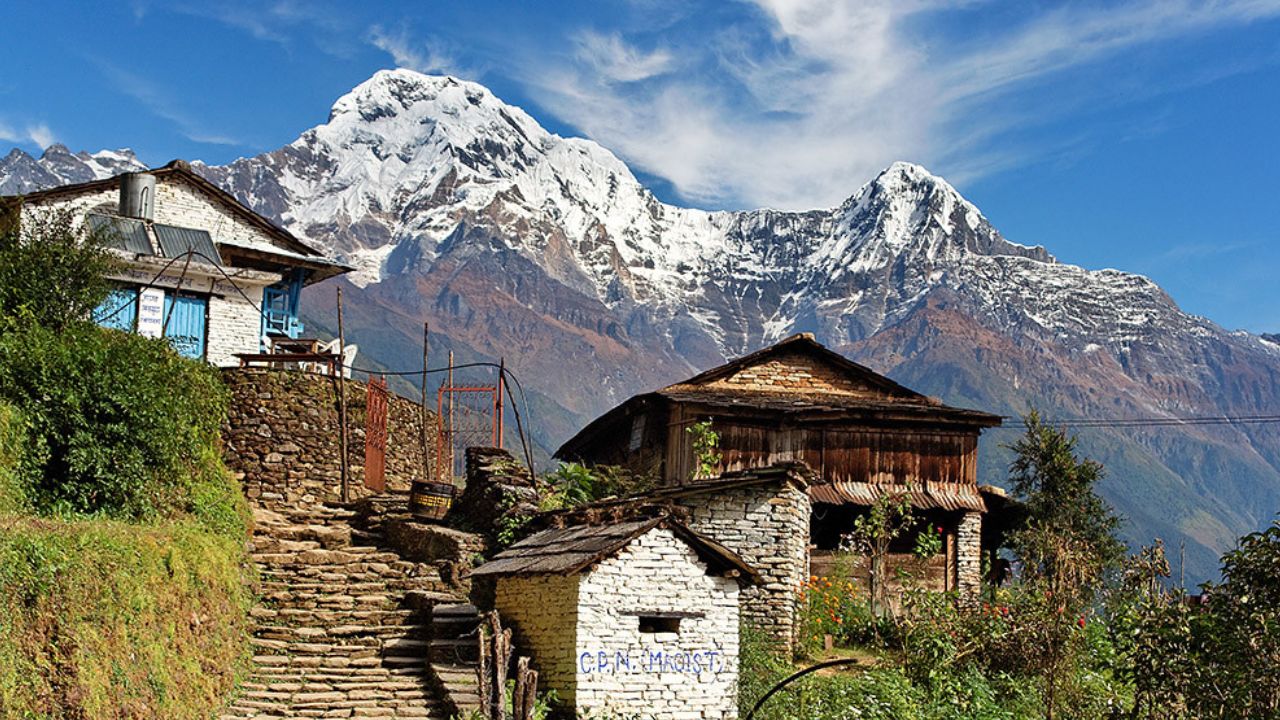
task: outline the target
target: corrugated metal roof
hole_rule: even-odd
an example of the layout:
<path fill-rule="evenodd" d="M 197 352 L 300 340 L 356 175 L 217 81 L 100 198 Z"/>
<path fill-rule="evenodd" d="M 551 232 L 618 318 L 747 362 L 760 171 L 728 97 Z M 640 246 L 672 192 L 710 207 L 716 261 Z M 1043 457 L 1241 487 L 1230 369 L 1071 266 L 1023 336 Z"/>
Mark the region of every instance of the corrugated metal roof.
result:
<path fill-rule="evenodd" d="M 845 481 L 841 482 L 811 485 L 809 489 L 810 498 L 815 502 L 831 504 L 848 504 L 870 506 L 883 495 L 902 495 L 914 508 L 927 509 L 987 511 L 986 505 L 977 486 L 954 483 L 927 482 L 922 485 L 907 486 Z"/>
<path fill-rule="evenodd" d="M 161 254 L 166 257 L 177 257 L 191 250 L 195 251 L 206 257 L 198 255 L 192 256 L 192 261 L 221 266 L 222 264 L 220 256 L 212 241 L 210 234 L 204 230 L 166 225 L 156 223 L 154 227 L 161 249 Z"/>
<path fill-rule="evenodd" d="M 106 246 L 141 255 L 153 255 L 154 251 L 143 222 L 137 219 L 92 213 L 87 218 L 92 231 L 100 236 Z"/>

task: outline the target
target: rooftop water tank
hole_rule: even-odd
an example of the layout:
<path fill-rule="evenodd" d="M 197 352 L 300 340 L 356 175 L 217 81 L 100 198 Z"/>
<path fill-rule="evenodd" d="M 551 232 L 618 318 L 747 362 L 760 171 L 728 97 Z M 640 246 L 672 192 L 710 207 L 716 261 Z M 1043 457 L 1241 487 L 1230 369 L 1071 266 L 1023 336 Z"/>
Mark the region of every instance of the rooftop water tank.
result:
<path fill-rule="evenodd" d="M 119 215 L 149 221 L 154 220 L 154 211 L 156 184 L 156 178 L 152 175 L 145 173 L 131 173 L 120 176 L 120 192 Z"/>

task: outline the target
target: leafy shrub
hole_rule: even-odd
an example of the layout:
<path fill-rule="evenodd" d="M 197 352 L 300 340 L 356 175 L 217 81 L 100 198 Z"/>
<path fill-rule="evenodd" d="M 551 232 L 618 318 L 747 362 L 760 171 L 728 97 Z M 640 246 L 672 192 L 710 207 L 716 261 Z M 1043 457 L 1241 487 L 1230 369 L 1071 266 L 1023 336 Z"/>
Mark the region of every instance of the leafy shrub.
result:
<path fill-rule="evenodd" d="M 798 625 L 799 650 L 804 657 L 817 657 L 824 645 L 824 636 L 830 635 L 837 644 L 846 646 L 873 617 L 865 600 L 859 597 L 854 583 L 846 579 L 812 576 L 799 588 Z"/>
<path fill-rule="evenodd" d="M 20 230 L 12 226 L 0 229 L 0 319 L 20 319 L 53 330 L 59 330 L 82 321 L 106 298 L 111 286 L 106 277 L 118 263 L 103 246 L 104 238 L 88 231 L 83 224 L 77 224 L 74 215 L 65 211 L 37 212 L 27 213 Z"/>
<path fill-rule="evenodd" d="M 652 477 L 637 474 L 623 467 L 606 465 L 586 466 L 571 462 L 562 464 L 555 470 L 542 476 L 540 483 L 540 509 L 545 511 L 563 509 L 590 503 L 612 497 L 624 497 L 652 490 L 657 481 Z"/>
<path fill-rule="evenodd" d="M 227 407 L 227 392 L 212 368 L 180 357 L 163 342 L 81 323 L 56 331 L 32 324 L 0 335 L 0 394 L 18 407 L 25 423 L 26 449 L 19 463 L 20 476 L 31 504 L 40 512 L 102 513 L 135 518 L 176 511 L 195 511 L 227 530 L 240 525 L 241 501 L 218 458 L 218 432 Z"/>
<path fill-rule="evenodd" d="M 0 402 L 0 514 L 22 511 L 26 507 L 25 494 L 19 479 L 19 469 L 18 464 L 21 457 L 22 437 L 22 421 L 17 411 L 7 403 Z"/>

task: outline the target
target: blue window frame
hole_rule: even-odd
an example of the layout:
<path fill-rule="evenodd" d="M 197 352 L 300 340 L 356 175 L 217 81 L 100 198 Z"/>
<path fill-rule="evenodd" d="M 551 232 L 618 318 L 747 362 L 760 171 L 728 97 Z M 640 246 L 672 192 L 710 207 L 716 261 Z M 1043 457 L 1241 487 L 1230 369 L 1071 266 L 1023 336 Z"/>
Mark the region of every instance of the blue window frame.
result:
<path fill-rule="evenodd" d="M 94 310 L 92 315 L 94 322 L 103 327 L 130 332 L 135 330 L 138 309 L 137 307 L 138 289 L 133 287 L 123 287 L 112 290 L 104 301 Z"/>
<path fill-rule="evenodd" d="M 205 355 L 208 302 L 207 297 L 179 296 L 175 299 L 172 294 L 165 294 L 165 316 L 167 320 L 165 336 L 181 356 L 196 359 L 203 359 Z"/>
<path fill-rule="evenodd" d="M 306 273 L 300 269 L 294 269 L 286 280 L 263 289 L 262 334 L 266 336 L 282 336 L 290 338 L 297 338 L 305 328 L 298 318 L 299 299 Z"/>

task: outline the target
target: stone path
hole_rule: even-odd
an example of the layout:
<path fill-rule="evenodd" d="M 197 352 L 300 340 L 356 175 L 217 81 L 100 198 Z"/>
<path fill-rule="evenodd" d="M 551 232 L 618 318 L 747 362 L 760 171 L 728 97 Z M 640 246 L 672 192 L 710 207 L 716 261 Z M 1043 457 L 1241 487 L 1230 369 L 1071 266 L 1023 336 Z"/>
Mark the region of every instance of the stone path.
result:
<path fill-rule="evenodd" d="M 219 720 L 255 720 L 271 718 L 448 718 L 449 710 L 437 697 L 428 668 L 431 607 L 445 603 L 458 603 L 431 564 L 404 561 L 397 553 L 386 551 L 379 531 L 367 532 L 353 527 L 351 511 L 323 506 L 283 514 L 256 511 L 252 555 L 259 572 L 260 604 L 254 608 L 254 670 L 238 697 L 222 714 Z"/>

